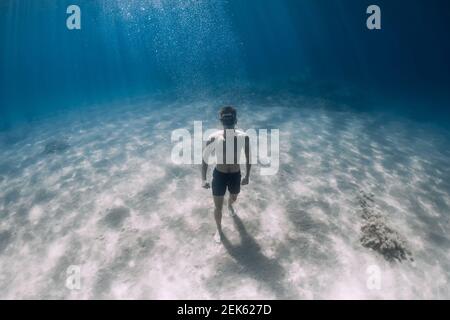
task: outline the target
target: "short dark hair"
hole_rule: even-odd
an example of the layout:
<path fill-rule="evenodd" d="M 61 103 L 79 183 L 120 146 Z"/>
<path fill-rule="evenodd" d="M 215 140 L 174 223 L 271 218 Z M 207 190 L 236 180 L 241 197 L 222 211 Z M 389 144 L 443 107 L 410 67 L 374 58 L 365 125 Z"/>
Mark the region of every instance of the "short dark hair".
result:
<path fill-rule="evenodd" d="M 236 122 L 237 116 L 237 112 L 235 108 L 231 106 L 225 106 L 221 108 L 219 112 L 219 117 L 222 122 L 228 118 L 229 119 L 232 117 Z"/>

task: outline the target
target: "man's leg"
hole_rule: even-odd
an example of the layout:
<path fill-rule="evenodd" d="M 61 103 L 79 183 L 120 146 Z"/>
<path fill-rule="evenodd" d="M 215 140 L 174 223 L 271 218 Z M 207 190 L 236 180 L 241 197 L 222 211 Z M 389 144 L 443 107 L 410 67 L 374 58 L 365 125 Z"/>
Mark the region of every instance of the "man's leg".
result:
<path fill-rule="evenodd" d="M 228 209 L 231 215 L 232 216 L 236 215 L 236 212 L 233 206 L 233 205 L 236 201 L 238 197 L 238 194 L 232 194 L 230 193 L 228 201 Z"/>
<path fill-rule="evenodd" d="M 226 192 L 226 180 L 224 175 L 216 170 L 214 170 L 212 184 L 212 190 L 215 208 L 214 213 L 217 229 L 216 235 L 214 237 L 215 241 L 219 243 L 221 242 L 222 226 L 221 228 L 222 214 L 222 210 L 224 201 L 224 197 Z"/>
<path fill-rule="evenodd" d="M 234 209 L 233 205 L 236 201 L 240 192 L 241 180 L 241 173 L 239 172 L 240 173 L 236 173 L 231 176 L 228 182 L 229 197 L 228 202 L 228 209 L 231 216 L 235 216 L 237 214 L 235 209 Z"/>
<path fill-rule="evenodd" d="M 215 207 L 214 212 L 215 219 L 218 232 L 221 233 L 222 231 L 221 225 L 222 217 L 222 211 L 224 200 L 224 196 L 213 196 L 214 200 Z"/>

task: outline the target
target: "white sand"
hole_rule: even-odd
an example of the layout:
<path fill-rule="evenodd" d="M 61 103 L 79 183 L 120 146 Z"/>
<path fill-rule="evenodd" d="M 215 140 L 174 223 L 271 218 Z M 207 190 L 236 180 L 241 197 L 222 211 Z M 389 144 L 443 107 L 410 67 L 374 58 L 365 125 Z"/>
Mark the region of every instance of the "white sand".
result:
<path fill-rule="evenodd" d="M 223 224 L 228 241 L 225 246 L 217 246 L 212 239 L 215 231 L 210 192 L 201 189 L 199 166 L 175 166 L 170 163 L 171 130 L 182 127 L 193 130 L 193 120 L 204 120 L 205 127 L 214 128 L 218 101 L 178 102 L 171 104 L 147 101 L 125 106 L 97 109 L 59 116 L 0 134 L 0 298 L 46 298 L 85 299 L 89 298 L 204 299 L 290 298 L 294 299 L 349 298 L 450 298 L 450 232 L 450 150 L 448 135 L 436 129 L 410 121 L 376 114 L 329 110 L 326 102 L 298 98 L 273 100 L 265 106 L 245 100 L 239 107 L 241 128 L 280 128 L 281 160 L 279 175 L 272 177 L 260 177 L 256 166 L 249 186 L 244 188 L 238 203 L 239 219 L 236 224 L 225 212 Z M 359 239 L 361 222 L 357 198 L 360 189 L 374 193 L 376 203 L 391 225 L 406 239 L 415 262 L 389 263 L 380 255 L 361 246 Z M 71 265 L 81 266 L 81 290 L 66 289 L 66 270 Z M 380 290 L 370 290 L 367 285 L 372 265 L 380 271 Z M 53 153 L 44 153 L 46 146 L 53 141 L 61 142 Z"/>

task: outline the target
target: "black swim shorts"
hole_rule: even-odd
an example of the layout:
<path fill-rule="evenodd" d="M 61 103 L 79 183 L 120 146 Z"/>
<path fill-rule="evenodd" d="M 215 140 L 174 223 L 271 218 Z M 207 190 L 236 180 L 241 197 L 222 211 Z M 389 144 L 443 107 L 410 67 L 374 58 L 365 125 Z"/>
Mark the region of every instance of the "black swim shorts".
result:
<path fill-rule="evenodd" d="M 223 173 L 214 168 L 212 184 L 212 191 L 214 196 L 224 196 L 226 192 L 227 186 L 230 194 L 240 194 L 241 176 L 241 172 L 231 173 Z"/>

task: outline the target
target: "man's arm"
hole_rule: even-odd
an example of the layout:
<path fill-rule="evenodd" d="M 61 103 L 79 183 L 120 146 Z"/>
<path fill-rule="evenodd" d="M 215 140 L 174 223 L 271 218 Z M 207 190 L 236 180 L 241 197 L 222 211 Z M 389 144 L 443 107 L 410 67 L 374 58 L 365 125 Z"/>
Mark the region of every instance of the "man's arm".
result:
<path fill-rule="evenodd" d="M 249 182 L 250 173 L 251 169 L 250 156 L 250 145 L 249 138 L 247 135 L 245 138 L 245 148 L 246 166 L 246 174 L 242 181 L 242 185 L 247 185 Z"/>
<path fill-rule="evenodd" d="M 203 153 L 202 162 L 202 173 L 201 171 L 202 177 L 202 187 L 206 189 L 210 189 L 210 185 L 207 181 L 207 175 L 208 165 L 206 161 L 205 162 L 205 158 L 207 159 L 209 158 L 208 147 L 213 141 L 213 138 L 212 138 L 207 141 L 205 149 Z"/>

